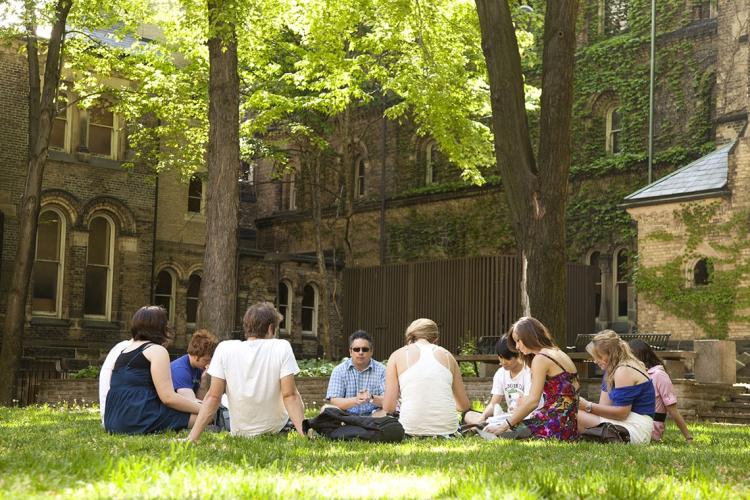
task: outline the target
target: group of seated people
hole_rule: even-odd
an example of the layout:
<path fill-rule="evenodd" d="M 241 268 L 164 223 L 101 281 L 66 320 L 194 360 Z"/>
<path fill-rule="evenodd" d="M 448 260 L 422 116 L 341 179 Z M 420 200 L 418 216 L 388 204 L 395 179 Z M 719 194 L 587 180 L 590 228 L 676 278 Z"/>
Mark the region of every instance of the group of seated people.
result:
<path fill-rule="evenodd" d="M 430 319 L 417 319 L 406 329 L 404 346 L 392 353 L 385 365 L 373 359 L 373 339 L 361 329 L 349 336 L 349 357 L 332 371 L 326 396 L 327 403 L 355 415 L 372 416 L 396 415 L 408 437 L 459 437 L 461 429 L 478 428 L 484 433 L 504 438 L 529 438 L 577 440 L 582 431 L 606 421 L 627 428 L 632 445 L 660 439 L 666 414 L 672 416 L 688 441 L 693 439 L 677 409 L 671 382 L 647 343 L 634 344 L 633 349 L 613 331 L 600 332 L 586 348 L 596 363 L 604 372 L 599 403 L 589 402 L 579 395 L 580 385 L 574 362 L 554 342 L 547 328 L 533 317 L 521 317 L 495 347 L 501 367 L 494 376 L 491 399 L 484 411 L 472 411 L 458 364 L 451 353 L 439 345 L 438 325 Z M 134 314 L 131 327 L 132 339 L 114 347 L 105 361 L 100 376 L 100 401 L 104 428 L 113 433 L 140 434 L 169 430 L 190 429 L 188 440 L 196 443 L 224 401 L 228 409 L 232 434 L 250 437 L 269 433 L 296 432 L 304 436 L 304 404 L 294 381 L 299 369 L 290 344 L 276 335 L 282 317 L 270 302 L 262 302 L 249 307 L 242 321 L 246 339 L 221 341 L 204 329 L 193 333 L 186 355 L 170 363 L 165 346 L 171 337 L 165 310 L 157 306 L 145 306 Z"/>

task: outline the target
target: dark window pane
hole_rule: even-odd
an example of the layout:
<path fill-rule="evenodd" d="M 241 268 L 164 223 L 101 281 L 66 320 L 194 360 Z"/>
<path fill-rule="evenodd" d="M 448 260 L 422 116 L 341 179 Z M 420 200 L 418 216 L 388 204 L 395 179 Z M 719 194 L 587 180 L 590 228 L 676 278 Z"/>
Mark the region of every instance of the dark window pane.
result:
<path fill-rule="evenodd" d="M 154 304 L 162 307 L 166 310 L 168 318 L 170 316 L 171 302 L 171 296 L 161 296 L 157 295 L 154 299 Z"/>
<path fill-rule="evenodd" d="M 188 190 L 188 212 L 201 213 L 202 191 L 202 182 L 200 178 L 193 176 L 190 180 Z"/>
<path fill-rule="evenodd" d="M 172 292 L 172 277 L 168 271 L 161 271 L 157 277 L 157 283 L 155 291 L 156 294 L 163 295 L 171 296 Z"/>
<path fill-rule="evenodd" d="M 708 285 L 711 280 L 711 276 L 713 269 L 712 262 L 705 258 L 699 260 L 696 264 L 694 268 L 694 285 Z"/>
<path fill-rule="evenodd" d="M 67 123 L 65 119 L 56 118 L 53 122 L 52 128 L 52 132 L 50 138 L 50 142 L 49 147 L 59 149 L 65 149 L 65 137 L 66 127 Z"/>
<path fill-rule="evenodd" d="M 617 260 L 617 281 L 626 281 L 628 272 L 628 258 L 626 252 L 623 250 L 618 253 Z"/>
<path fill-rule="evenodd" d="M 307 284 L 304 289 L 303 299 L 302 303 L 303 307 L 314 307 L 315 303 L 315 291 L 313 287 Z"/>
<path fill-rule="evenodd" d="M 193 298 L 198 298 L 199 296 L 201 281 L 201 276 L 194 274 L 192 274 L 189 279 L 189 282 L 187 292 L 187 296 Z"/>
<path fill-rule="evenodd" d="M 189 279 L 186 303 L 186 321 L 189 323 L 195 323 L 197 318 L 197 312 L 199 300 L 201 277 L 195 274 L 192 274 Z"/>
<path fill-rule="evenodd" d="M 87 264 L 94 264 L 108 266 L 110 262 L 110 225 L 108 221 L 102 217 L 97 217 L 92 220 L 89 229 L 88 256 Z"/>
<path fill-rule="evenodd" d="M 365 162 L 362 158 L 358 162 L 358 171 L 357 173 L 358 177 L 357 194 L 360 196 L 364 195 L 365 191 Z"/>
<path fill-rule="evenodd" d="M 289 329 L 290 321 L 287 315 L 289 300 L 289 290 L 285 282 L 280 282 L 278 285 L 278 290 L 279 312 L 283 317 L 282 321 L 280 324 L 280 328 L 285 330 Z"/>
<path fill-rule="evenodd" d="M 37 237 L 36 260 L 50 260 L 55 261 L 59 260 L 59 255 L 60 219 L 58 214 L 53 211 L 49 210 L 42 213 L 39 218 Z"/>
<path fill-rule="evenodd" d="M 99 155 L 108 156 L 112 156 L 112 141 L 113 129 L 109 127 L 99 126 L 91 124 L 90 123 L 88 137 L 88 148 L 91 153 Z"/>
<path fill-rule="evenodd" d="M 84 314 L 89 315 L 106 315 L 106 304 L 108 280 L 108 268 L 99 266 L 87 266 L 85 282 L 85 291 Z"/>
<path fill-rule="evenodd" d="M 56 262 L 36 262 L 33 271 L 33 287 L 32 310 L 40 312 L 48 312 L 52 313 L 56 312 L 56 304 L 58 277 L 58 268 L 59 264 Z"/>
<path fill-rule="evenodd" d="M 624 317 L 628 315 L 628 302 L 627 298 L 628 292 L 628 287 L 627 283 L 621 283 L 617 285 L 618 291 L 618 317 Z"/>
<path fill-rule="evenodd" d="M 195 323 L 197 319 L 198 299 L 188 298 L 186 302 L 186 323 Z"/>
<path fill-rule="evenodd" d="M 100 125 L 104 125 L 109 127 L 113 127 L 113 113 L 110 111 L 101 107 L 93 107 L 88 110 L 89 116 L 89 120 L 90 124 Z"/>
<path fill-rule="evenodd" d="M 313 310 L 309 308 L 303 307 L 302 310 L 302 330 L 308 332 L 313 331 Z"/>

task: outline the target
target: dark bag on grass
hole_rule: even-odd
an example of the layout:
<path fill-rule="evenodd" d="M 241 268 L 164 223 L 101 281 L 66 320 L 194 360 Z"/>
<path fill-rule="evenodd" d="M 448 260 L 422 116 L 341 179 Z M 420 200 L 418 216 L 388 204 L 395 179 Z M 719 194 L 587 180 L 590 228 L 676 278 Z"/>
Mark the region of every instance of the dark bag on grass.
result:
<path fill-rule="evenodd" d="M 580 436 L 581 440 L 585 441 L 603 443 L 630 443 L 630 437 L 629 432 L 625 427 L 608 422 L 602 422 L 599 425 L 585 429 Z"/>
<path fill-rule="evenodd" d="M 360 439 L 375 442 L 401 442 L 404 437 L 404 429 L 397 419 L 391 416 L 376 417 L 352 415 L 345 411 L 337 408 L 327 407 L 319 415 L 307 421 L 307 425 L 325 437 L 332 439 L 347 440 Z"/>

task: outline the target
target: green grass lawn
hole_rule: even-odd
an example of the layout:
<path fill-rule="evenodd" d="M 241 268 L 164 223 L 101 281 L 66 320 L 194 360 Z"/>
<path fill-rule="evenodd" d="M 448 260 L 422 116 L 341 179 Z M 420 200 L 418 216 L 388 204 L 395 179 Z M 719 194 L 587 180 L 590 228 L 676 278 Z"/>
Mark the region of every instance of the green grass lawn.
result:
<path fill-rule="evenodd" d="M 569 497 L 648 498 L 750 498 L 750 427 L 719 425 L 691 425 L 696 443 L 687 446 L 675 426 L 667 429 L 665 442 L 643 447 L 574 443 L 484 441 L 476 437 L 457 440 L 415 440 L 399 444 L 344 443 L 277 436 L 254 439 L 234 438 L 226 434 L 205 434 L 197 447 L 177 440 L 187 433 L 138 437 L 112 436 L 101 430 L 96 409 L 31 407 L 27 408 L 0 408 L 0 497 L 129 498 L 344 497 L 400 497 L 549 498 Z"/>

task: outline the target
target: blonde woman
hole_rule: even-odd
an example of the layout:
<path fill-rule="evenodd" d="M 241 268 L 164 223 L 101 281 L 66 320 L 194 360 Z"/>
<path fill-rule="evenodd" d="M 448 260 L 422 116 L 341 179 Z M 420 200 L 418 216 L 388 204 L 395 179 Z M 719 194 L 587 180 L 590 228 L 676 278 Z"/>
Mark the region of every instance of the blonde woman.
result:
<path fill-rule="evenodd" d="M 628 345 L 613 330 L 605 330 L 596 335 L 586 348 L 596 363 L 604 372 L 599 403 L 590 402 L 580 397 L 578 418 L 579 432 L 604 422 L 609 422 L 626 428 L 630 435 L 630 444 L 646 444 L 650 442 L 653 426 L 653 417 L 655 410 L 655 391 L 651 380 L 648 376 L 644 364 L 634 356 Z"/>
<path fill-rule="evenodd" d="M 389 413 L 394 412 L 400 395 L 401 401 L 399 420 L 408 436 L 451 436 L 457 433 L 459 425 L 457 411 L 465 412 L 470 409 L 470 403 L 465 390 L 458 365 L 451 353 L 436 344 L 439 337 L 437 324 L 430 319 L 420 318 L 411 323 L 405 334 L 406 345 L 393 353 L 389 358 L 386 370 L 385 392 L 383 400 L 383 409 Z"/>

